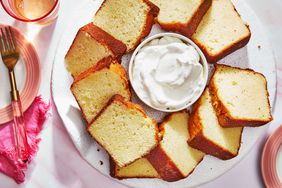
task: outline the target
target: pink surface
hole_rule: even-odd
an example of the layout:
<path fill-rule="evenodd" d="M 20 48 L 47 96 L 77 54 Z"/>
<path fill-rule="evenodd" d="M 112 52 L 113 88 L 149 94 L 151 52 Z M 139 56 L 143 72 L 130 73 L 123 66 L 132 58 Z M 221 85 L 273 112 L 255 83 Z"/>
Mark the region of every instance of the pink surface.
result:
<path fill-rule="evenodd" d="M 25 85 L 23 90 L 20 94 L 22 103 L 23 111 L 24 111 L 30 106 L 37 94 L 39 88 L 40 82 L 40 72 L 39 59 L 35 50 L 31 43 L 27 41 L 21 33 L 17 30 L 13 28 L 18 47 L 19 48 L 21 53 L 21 57 L 23 60 L 26 67 L 26 70 L 28 70 L 28 74 L 27 72 L 26 77 Z M 0 109 L 0 124 L 2 124 L 12 120 L 13 119 L 12 112 L 12 106 L 10 105 Z M 5 25 L 0 24 L 0 28 L 4 27 Z M 9 92 L 9 90 L 8 90 L 4 92 Z"/>
<path fill-rule="evenodd" d="M 0 171 L 13 178 L 18 183 L 23 182 L 25 177 L 25 171 L 27 168 L 27 164 L 31 162 L 35 155 L 38 149 L 38 145 L 37 145 L 41 138 L 36 138 L 42 129 L 44 123 L 47 116 L 46 115 L 50 107 L 50 105 L 45 104 L 41 97 L 36 97 L 30 108 L 24 113 L 26 127 L 28 143 L 30 150 L 31 155 L 27 163 L 21 163 L 17 162 L 17 154 L 15 146 L 13 140 L 14 140 L 12 130 L 13 132 L 12 126 L 12 122 L 7 123 L 0 126 Z"/>
<path fill-rule="evenodd" d="M 54 108 L 52 117 L 47 119 L 45 128 L 39 136 L 43 138 L 40 144 L 40 149 L 37 154 L 31 165 L 27 170 L 25 183 L 18 185 L 10 178 L 0 173 L 0 188 L 51 188 L 49 187 L 61 188 L 128 188 L 102 175 L 83 160 L 74 146 L 62 122 Z M 256 1 L 258 0 L 245 0 L 255 11 L 263 23 L 271 41 L 277 62 L 278 84 L 278 92 L 276 104 L 273 108 L 274 114 L 274 119 L 264 137 L 259 140 L 257 144 L 244 159 L 231 170 L 219 178 L 207 184 L 200 186 L 200 188 L 218 188 L 222 187 L 235 188 L 241 187 L 262 188 L 264 187 L 263 181 L 260 170 L 260 161 L 262 149 L 265 143 L 265 138 L 279 126 L 282 122 L 282 53 L 281 49 L 282 39 L 282 22 L 281 18 L 282 0 Z M 37 51 L 41 62 L 41 69 L 44 73 L 39 91 L 46 100 L 50 99 L 50 81 L 52 65 L 57 45 L 65 28 L 69 22 L 69 17 L 73 14 L 84 4 L 89 2 L 89 0 L 69 0 L 67 1 L 61 1 L 60 11 L 58 19 L 54 24 L 41 29 L 39 33 L 31 40 Z M 5 11 L 0 6 L 0 22 L 12 25 L 27 35 L 29 32 L 30 25 L 16 21 L 7 15 Z"/>

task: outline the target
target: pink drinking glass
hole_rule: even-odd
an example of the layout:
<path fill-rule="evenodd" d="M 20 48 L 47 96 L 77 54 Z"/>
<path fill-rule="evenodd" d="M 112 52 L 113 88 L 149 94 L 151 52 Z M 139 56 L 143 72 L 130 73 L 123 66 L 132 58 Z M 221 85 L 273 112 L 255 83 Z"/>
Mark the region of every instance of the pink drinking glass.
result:
<path fill-rule="evenodd" d="M 29 19 L 25 17 L 19 12 L 17 7 L 16 6 L 16 1 L 14 0 L 0 0 L 1 3 L 4 9 L 9 15 L 17 20 L 24 22 L 36 23 L 37 24 L 42 24 L 42 25 L 51 23 L 53 21 L 57 18 L 59 7 L 59 0 L 55 0 L 53 5 L 51 9 L 44 15 L 40 17 L 33 19 Z"/>

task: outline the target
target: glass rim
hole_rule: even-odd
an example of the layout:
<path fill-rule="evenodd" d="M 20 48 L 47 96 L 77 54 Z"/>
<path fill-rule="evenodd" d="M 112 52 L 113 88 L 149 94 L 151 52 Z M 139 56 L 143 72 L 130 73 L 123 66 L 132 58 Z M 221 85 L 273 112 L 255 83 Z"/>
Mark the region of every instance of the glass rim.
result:
<path fill-rule="evenodd" d="M 38 18 L 34 19 L 25 19 L 18 17 L 11 12 L 4 3 L 3 0 L 0 0 L 1 3 L 3 8 L 9 15 L 17 20 L 25 22 L 36 22 L 41 20 L 45 18 L 51 14 L 55 9 L 57 6 L 59 2 L 59 0 L 56 0 L 56 1 L 51 9 L 44 15 Z"/>

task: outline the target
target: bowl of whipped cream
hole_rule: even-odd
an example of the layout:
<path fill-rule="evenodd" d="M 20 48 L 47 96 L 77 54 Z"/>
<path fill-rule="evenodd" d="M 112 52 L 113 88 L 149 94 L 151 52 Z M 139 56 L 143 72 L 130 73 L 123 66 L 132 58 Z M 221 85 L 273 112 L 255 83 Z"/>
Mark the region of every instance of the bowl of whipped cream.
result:
<path fill-rule="evenodd" d="M 195 43 L 186 37 L 175 33 L 160 33 L 145 39 L 136 49 L 132 55 L 129 65 L 129 77 L 132 87 L 139 98 L 150 107 L 163 112 L 173 112 L 182 110 L 188 108 L 198 100 L 206 86 L 208 78 L 208 63 L 203 53 Z"/>

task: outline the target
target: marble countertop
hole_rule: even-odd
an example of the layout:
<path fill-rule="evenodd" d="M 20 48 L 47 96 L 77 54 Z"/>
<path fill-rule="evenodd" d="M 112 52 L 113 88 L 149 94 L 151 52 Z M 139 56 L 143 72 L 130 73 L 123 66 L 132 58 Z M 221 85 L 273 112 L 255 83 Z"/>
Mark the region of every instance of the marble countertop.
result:
<path fill-rule="evenodd" d="M 0 188 L 14 188 L 18 187 L 39 188 L 66 188 L 110 187 L 119 188 L 126 188 L 126 187 L 102 175 L 81 158 L 78 152 L 75 148 L 64 127 L 63 123 L 53 107 L 52 115 L 45 124 L 45 127 L 40 136 L 42 140 L 39 145 L 40 148 L 36 158 L 29 168 L 27 174 L 26 182 L 20 185 L 18 185 L 11 179 L 0 173 Z M 274 131 L 282 122 L 282 50 L 282 21 L 281 17 L 282 5 L 282 0 L 245 0 L 255 11 L 268 32 L 269 39 L 272 44 L 277 64 L 277 75 L 278 79 L 276 104 L 273 108 L 274 112 L 274 121 L 270 124 L 269 129 L 259 140 L 255 146 L 245 158 L 232 169 L 220 177 L 213 181 L 201 186 L 201 188 L 224 187 L 228 186 L 229 188 L 246 187 L 258 188 L 264 186 L 260 171 L 260 159 L 262 148 L 268 135 Z M 34 28 L 34 26 L 15 21 L 7 15 L 0 6 L 0 24 L 11 24 L 25 33 L 27 37 L 31 39 L 37 51 L 41 61 L 42 75 L 42 81 L 39 92 L 46 101 L 51 100 L 50 87 L 51 70 L 54 57 L 56 51 L 56 47 L 65 28 L 69 23 L 69 16 L 88 0 L 61 0 L 59 16 L 56 22 L 49 26 L 39 29 Z"/>

